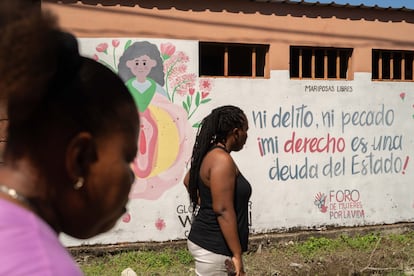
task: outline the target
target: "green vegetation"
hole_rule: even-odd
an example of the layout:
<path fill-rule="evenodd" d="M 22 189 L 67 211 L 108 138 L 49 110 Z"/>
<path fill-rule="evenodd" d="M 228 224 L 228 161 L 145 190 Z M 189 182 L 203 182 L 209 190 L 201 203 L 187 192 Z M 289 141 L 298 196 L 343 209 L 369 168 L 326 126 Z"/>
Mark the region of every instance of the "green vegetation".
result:
<path fill-rule="evenodd" d="M 94 257 L 90 256 L 86 260 L 81 262 L 81 267 L 85 274 L 85 275 L 102 276 L 106 276 L 120 275 L 123 270 L 129 267 L 135 271 L 139 275 L 172 275 L 170 274 L 180 275 L 184 271 L 188 271 L 193 262 L 192 257 L 185 248 L 177 249 L 167 248 L 161 252 L 157 251 L 136 251 L 122 252 L 114 255 L 109 254 L 99 257 Z"/>
<path fill-rule="evenodd" d="M 342 235 L 338 238 L 334 239 L 331 239 L 323 237 L 318 238 L 312 237 L 305 241 L 297 244 L 290 249 L 294 251 L 299 253 L 306 259 L 312 258 L 316 255 L 323 253 L 332 253 L 336 251 L 344 249 L 347 247 L 354 250 L 358 250 L 369 251 L 373 249 L 376 244 L 380 239 L 380 235 L 375 233 L 370 234 L 361 236 L 350 237 L 347 235 Z"/>
<path fill-rule="evenodd" d="M 371 275 L 386 275 L 390 276 L 405 275 L 414 275 L 414 231 L 403 234 L 391 234 L 371 233 L 364 235 L 351 236 L 344 234 L 336 238 L 318 237 L 311 237 L 301 242 L 287 241 L 278 241 L 276 236 L 274 243 L 264 246 L 259 251 L 257 242 L 250 247 L 254 250 L 245 254 L 245 266 L 249 275 Z M 86 276 L 119 276 L 125 268 L 130 267 L 139 275 L 194 275 L 194 263 L 187 249 L 183 245 L 175 248 L 169 247 L 159 250 L 131 251 L 114 254 L 107 254 L 99 257 L 93 256 L 76 256 Z"/>

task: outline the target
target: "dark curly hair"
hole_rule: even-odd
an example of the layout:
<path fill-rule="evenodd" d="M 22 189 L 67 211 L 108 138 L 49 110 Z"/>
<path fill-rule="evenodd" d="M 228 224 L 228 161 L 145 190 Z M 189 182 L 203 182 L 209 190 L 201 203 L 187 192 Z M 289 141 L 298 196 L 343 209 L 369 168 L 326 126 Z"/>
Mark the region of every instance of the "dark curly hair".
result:
<path fill-rule="evenodd" d="M 0 26 L 0 34 L 2 38 L 0 42 L 0 97 L 7 105 L 7 117 L 8 121 L 7 140 L 4 156 L 6 162 L 12 162 L 23 157 L 29 157 L 39 168 L 45 170 L 62 156 L 66 144 L 80 131 L 86 131 L 97 136 L 104 135 L 118 131 L 130 131 L 136 127 L 137 122 L 137 109 L 129 92 L 121 79 L 104 65 L 79 55 L 77 40 L 73 35 L 61 31 L 57 25 L 56 20 L 51 14 L 38 12 L 28 12 L 23 16 L 13 18 L 9 17 Z M 1 15 L 9 9 L 1 9 L 0 18 L 7 18 Z"/>

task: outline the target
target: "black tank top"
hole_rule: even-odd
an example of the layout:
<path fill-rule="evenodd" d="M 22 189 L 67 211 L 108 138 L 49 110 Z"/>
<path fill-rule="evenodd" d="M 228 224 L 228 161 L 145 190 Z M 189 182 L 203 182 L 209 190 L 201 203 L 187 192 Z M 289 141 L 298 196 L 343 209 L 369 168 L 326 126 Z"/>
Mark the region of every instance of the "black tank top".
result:
<path fill-rule="evenodd" d="M 222 233 L 218 222 L 217 217 L 212 208 L 212 199 L 210 190 L 200 179 L 198 184 L 201 201 L 201 204 L 197 214 L 194 218 L 188 238 L 192 242 L 209 251 L 228 256 L 232 256 L 232 253 L 228 246 Z M 252 190 L 251 186 L 244 176 L 239 172 L 236 178 L 234 206 L 237 218 L 238 232 L 242 251 L 247 251 L 249 230 L 248 225 L 248 205 Z"/>

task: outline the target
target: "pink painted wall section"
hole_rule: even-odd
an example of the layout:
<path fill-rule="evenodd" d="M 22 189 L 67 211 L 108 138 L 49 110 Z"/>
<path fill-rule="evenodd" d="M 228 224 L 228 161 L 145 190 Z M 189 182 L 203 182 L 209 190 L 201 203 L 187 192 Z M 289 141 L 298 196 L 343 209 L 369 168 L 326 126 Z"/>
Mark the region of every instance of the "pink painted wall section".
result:
<path fill-rule="evenodd" d="M 197 7 L 183 8 L 183 1 L 176 1 L 174 8 L 170 1 L 145 2 L 139 6 L 93 6 L 77 4 L 66 5 L 49 3 L 43 6 L 57 12 L 64 27 L 78 35 L 82 53 L 104 64 L 120 75 L 135 98 L 142 120 L 138 157 L 132 166 L 137 177 L 131 192 L 128 212 L 110 232 L 90 240 L 81 241 L 61 236 L 66 245 L 147 241 L 165 241 L 185 238 L 190 228 L 191 216 L 188 196 L 181 182 L 188 165 L 198 122 L 215 107 L 226 104 L 238 105 L 244 110 L 249 120 L 249 137 L 243 151 L 232 154 L 240 170 L 252 184 L 253 192 L 249 207 L 251 233 L 338 226 L 370 225 L 414 221 L 414 188 L 412 181 L 414 174 L 414 139 L 414 82 L 371 81 L 371 52 L 373 48 L 414 50 L 414 39 L 405 35 L 414 31 L 412 15 L 398 13 L 376 14 L 370 10 L 349 9 L 305 10 L 301 7 L 238 1 L 232 9 L 224 9 L 220 1 L 212 1 L 209 9 Z M 269 43 L 270 70 L 268 78 L 257 79 L 243 78 L 199 78 L 198 73 L 198 41 Z M 354 49 L 352 60 L 353 80 L 294 80 L 289 77 L 289 45 L 303 45 L 349 47 Z M 336 15 L 326 16 L 336 10 Z"/>

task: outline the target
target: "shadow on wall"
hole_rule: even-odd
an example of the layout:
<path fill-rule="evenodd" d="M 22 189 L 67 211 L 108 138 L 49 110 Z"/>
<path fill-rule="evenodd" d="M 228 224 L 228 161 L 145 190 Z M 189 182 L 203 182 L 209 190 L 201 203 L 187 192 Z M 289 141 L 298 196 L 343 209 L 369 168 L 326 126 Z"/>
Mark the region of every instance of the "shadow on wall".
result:
<path fill-rule="evenodd" d="M 94 5 L 113 6 L 117 5 L 130 7 L 138 5 L 142 8 L 170 9 L 198 11 L 208 11 L 219 12 L 224 11 L 236 13 L 243 13 L 247 14 L 258 13 L 265 15 L 290 16 L 294 17 L 323 18 L 331 18 L 333 17 L 342 19 L 375 21 L 376 20 L 383 22 L 403 22 L 414 23 L 414 11 L 404 10 L 367 7 L 360 8 L 346 7 L 337 7 L 329 4 L 291 3 L 279 3 L 257 2 L 250 0 L 208 0 L 208 7 L 205 6 L 206 1 L 170 0 L 172 1 L 154 0 L 84 0 L 79 1 L 88 5 Z M 41 2 L 72 4 L 80 2 L 76 0 L 45 0 Z"/>

